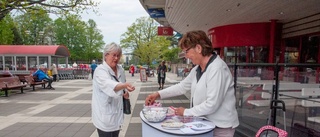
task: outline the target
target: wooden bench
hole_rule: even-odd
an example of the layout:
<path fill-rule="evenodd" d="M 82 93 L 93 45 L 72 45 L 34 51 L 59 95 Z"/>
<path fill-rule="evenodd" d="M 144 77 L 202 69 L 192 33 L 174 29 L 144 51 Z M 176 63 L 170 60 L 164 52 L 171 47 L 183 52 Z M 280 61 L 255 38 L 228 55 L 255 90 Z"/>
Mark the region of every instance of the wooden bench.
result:
<path fill-rule="evenodd" d="M 21 88 L 19 89 L 21 89 L 21 93 L 23 93 L 23 87 L 26 87 L 27 85 L 28 84 L 23 84 L 21 83 L 19 78 L 17 77 L 4 77 L 0 78 L 0 89 L 4 91 L 5 91 L 5 96 L 8 97 L 8 90 L 13 89 Z"/>
<path fill-rule="evenodd" d="M 37 81 L 34 79 L 38 79 L 33 77 L 34 76 L 25 76 L 25 79 L 27 83 L 30 87 L 32 86 L 33 87 L 33 91 L 35 91 L 35 86 L 38 85 L 42 85 L 43 88 L 45 88 L 45 83 L 46 85 L 47 81 Z"/>

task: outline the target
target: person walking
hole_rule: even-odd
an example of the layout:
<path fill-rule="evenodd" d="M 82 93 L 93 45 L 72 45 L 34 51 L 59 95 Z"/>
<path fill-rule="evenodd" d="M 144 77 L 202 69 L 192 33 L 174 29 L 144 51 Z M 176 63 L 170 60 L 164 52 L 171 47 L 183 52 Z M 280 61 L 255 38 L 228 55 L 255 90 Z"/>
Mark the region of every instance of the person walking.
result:
<path fill-rule="evenodd" d="M 91 78 L 93 79 L 95 69 L 97 68 L 97 65 L 95 60 L 93 60 L 91 66 L 90 64 L 91 72 Z"/>
<path fill-rule="evenodd" d="M 210 40 L 204 31 L 198 30 L 200 31 L 191 31 L 184 34 L 179 42 L 179 46 L 185 54 L 185 56 L 191 60 L 196 66 L 192 69 L 184 80 L 177 84 L 156 92 L 147 96 L 145 100 L 145 105 L 150 105 L 154 103 L 156 99 L 160 98 L 162 99 L 185 94 L 186 92 L 191 91 L 190 108 L 179 107 L 175 109 L 175 114 L 181 116 L 201 116 L 205 117 L 216 125 L 214 132 L 214 137 L 234 137 L 235 129 L 239 124 L 238 116 L 235 104 L 236 102 L 234 86 L 233 77 L 226 63 L 215 53 Z"/>
<path fill-rule="evenodd" d="M 130 72 L 132 75 L 133 78 L 135 72 L 135 68 L 133 64 L 131 64 L 130 68 Z"/>
<path fill-rule="evenodd" d="M 57 68 L 56 64 L 52 64 L 50 70 L 51 70 L 52 78 L 53 76 L 53 81 L 56 82 L 57 80 L 58 71 Z"/>
<path fill-rule="evenodd" d="M 167 66 L 165 65 L 165 61 L 162 61 L 160 65 L 159 65 L 157 70 L 158 74 L 158 79 L 159 89 L 163 89 L 165 81 L 167 69 Z"/>
<path fill-rule="evenodd" d="M 123 98 L 129 99 L 129 92 L 135 91 L 135 87 L 130 83 L 126 82 L 126 78 L 124 69 L 118 64 L 122 54 L 122 50 L 120 46 L 114 43 L 106 45 L 104 49 L 104 59 L 103 64 L 98 66 L 95 70 L 95 74 L 94 75 L 92 89 L 93 87 L 92 96 L 92 102 L 91 106 L 92 110 L 92 121 L 94 125 L 97 129 L 99 137 L 119 137 L 120 127 L 123 122 L 124 118 L 123 107 Z"/>

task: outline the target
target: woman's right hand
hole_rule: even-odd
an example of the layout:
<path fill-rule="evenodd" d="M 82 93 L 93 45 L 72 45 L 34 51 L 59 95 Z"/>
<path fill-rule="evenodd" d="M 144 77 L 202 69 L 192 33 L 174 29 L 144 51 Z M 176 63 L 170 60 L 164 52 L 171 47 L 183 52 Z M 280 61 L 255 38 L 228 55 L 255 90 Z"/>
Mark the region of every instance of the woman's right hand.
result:
<path fill-rule="evenodd" d="M 135 89 L 135 87 L 129 83 L 126 83 L 126 89 L 130 92 L 134 91 Z"/>
<path fill-rule="evenodd" d="M 152 105 L 155 101 L 156 99 L 160 97 L 160 94 L 158 92 L 154 92 L 156 93 L 153 93 L 147 96 L 145 100 L 145 106 L 147 106 Z"/>

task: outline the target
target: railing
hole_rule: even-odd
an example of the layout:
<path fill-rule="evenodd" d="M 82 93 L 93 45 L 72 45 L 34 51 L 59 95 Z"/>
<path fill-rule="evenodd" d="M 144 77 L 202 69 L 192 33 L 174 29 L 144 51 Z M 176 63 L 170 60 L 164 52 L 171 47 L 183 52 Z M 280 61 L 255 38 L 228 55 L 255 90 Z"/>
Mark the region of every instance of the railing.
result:
<path fill-rule="evenodd" d="M 236 64 L 228 64 L 234 79 L 237 102 L 236 106 L 239 114 L 240 126 L 237 130 L 237 132 L 241 132 L 244 136 L 254 136 L 255 132 L 261 127 L 267 124 L 267 120 L 270 120 L 271 124 L 278 127 L 283 128 L 284 123 L 283 122 L 284 117 L 277 108 L 279 107 L 277 103 L 275 103 L 275 107 L 270 108 L 270 100 L 284 100 L 286 107 L 286 124 L 289 135 L 294 136 L 299 134 L 308 136 L 317 134 L 320 135 L 320 106 L 315 105 L 311 107 L 307 107 L 301 104 L 302 100 L 307 100 L 314 104 L 320 103 L 320 95 L 311 97 L 312 96 L 302 97 L 301 93 L 302 88 L 294 90 L 284 90 L 282 86 L 286 85 L 305 86 L 310 87 L 314 86 L 318 88 L 320 87 L 319 79 L 320 73 L 320 64 L 295 64 L 273 63 L 269 64 L 263 63 L 249 63 L 251 64 L 243 63 L 238 63 Z M 301 124 L 309 130 L 301 131 L 295 126 Z M 271 89 L 269 90 L 264 90 L 264 84 L 266 87 L 266 83 L 272 84 Z M 265 93 L 269 93 L 271 97 L 266 99 Z M 290 96 L 293 92 L 295 96 Z M 291 93 L 288 95 L 284 94 L 286 93 Z M 270 111 L 272 115 L 268 115 Z M 296 96 L 297 94 L 301 96 Z"/>

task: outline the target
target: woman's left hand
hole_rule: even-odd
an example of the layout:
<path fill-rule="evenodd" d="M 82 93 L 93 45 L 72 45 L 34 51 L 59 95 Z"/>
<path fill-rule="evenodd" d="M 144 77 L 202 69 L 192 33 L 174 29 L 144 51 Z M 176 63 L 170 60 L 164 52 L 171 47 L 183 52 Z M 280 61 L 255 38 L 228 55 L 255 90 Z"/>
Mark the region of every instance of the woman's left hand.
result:
<path fill-rule="evenodd" d="M 177 108 L 175 110 L 175 115 L 182 116 L 183 116 L 185 108 L 181 107 Z"/>
<path fill-rule="evenodd" d="M 123 95 L 123 96 L 125 99 L 129 99 L 129 92 L 127 90 Z"/>

